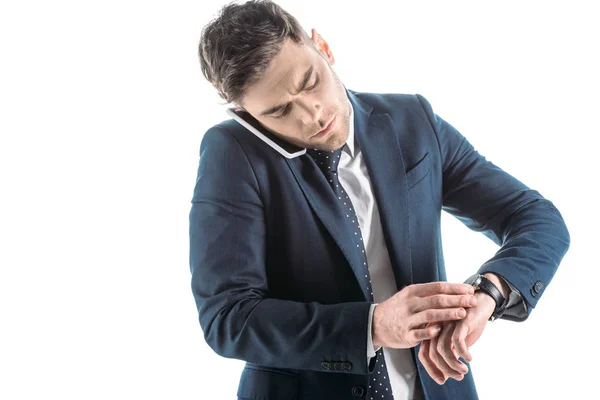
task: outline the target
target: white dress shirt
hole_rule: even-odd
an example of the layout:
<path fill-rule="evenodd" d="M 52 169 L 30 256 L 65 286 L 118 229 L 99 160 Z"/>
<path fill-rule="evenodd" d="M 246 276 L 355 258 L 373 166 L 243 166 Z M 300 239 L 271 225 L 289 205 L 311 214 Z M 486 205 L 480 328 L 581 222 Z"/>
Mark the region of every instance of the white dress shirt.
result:
<path fill-rule="evenodd" d="M 349 136 L 343 149 L 338 167 L 338 177 L 353 205 L 359 222 L 364 243 L 368 267 L 372 285 L 374 302 L 379 303 L 388 299 L 398 291 L 387 248 L 384 239 L 379 211 L 373 193 L 368 172 L 358 145 L 354 140 L 353 108 L 350 103 L 350 111 Z M 395 400 L 412 400 L 417 373 L 415 364 L 412 358 L 410 349 L 395 349 L 383 347 L 390 382 Z M 369 326 L 367 350 L 367 363 L 375 355 L 371 335 L 371 324 L 374 304 L 369 315 Z"/>

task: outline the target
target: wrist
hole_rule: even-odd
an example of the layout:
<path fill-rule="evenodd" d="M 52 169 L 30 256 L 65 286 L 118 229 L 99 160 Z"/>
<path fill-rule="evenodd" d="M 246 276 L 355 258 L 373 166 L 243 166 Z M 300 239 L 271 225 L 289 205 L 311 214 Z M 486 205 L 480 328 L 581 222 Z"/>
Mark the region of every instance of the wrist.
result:
<path fill-rule="evenodd" d="M 496 307 L 496 303 L 495 299 L 485 292 L 481 291 L 476 291 L 474 295 L 477 299 L 477 306 L 474 307 L 478 308 L 483 311 L 486 315 L 488 319 L 491 317 Z"/>

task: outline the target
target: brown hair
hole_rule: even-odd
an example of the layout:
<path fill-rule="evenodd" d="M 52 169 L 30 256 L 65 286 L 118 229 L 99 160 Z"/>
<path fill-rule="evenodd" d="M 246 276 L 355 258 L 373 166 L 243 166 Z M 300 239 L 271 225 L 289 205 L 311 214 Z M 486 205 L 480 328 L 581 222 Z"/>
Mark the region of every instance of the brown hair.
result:
<path fill-rule="evenodd" d="M 278 5 L 269 0 L 252 0 L 242 4 L 230 3 L 222 8 L 217 16 L 203 28 L 199 45 L 199 55 L 202 72 L 205 77 L 217 90 L 220 97 L 231 103 L 240 103 L 246 89 L 261 77 L 271 60 L 280 50 L 287 38 L 300 45 L 312 42 L 297 20 Z"/>

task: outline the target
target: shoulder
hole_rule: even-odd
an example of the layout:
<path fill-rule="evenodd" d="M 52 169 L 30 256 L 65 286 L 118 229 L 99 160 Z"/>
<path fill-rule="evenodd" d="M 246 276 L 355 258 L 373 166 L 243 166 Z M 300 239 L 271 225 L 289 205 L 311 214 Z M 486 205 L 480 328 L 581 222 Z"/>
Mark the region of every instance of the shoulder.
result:
<path fill-rule="evenodd" d="M 389 114 L 393 120 L 400 119 L 405 119 L 413 122 L 422 123 L 428 123 L 433 117 L 433 110 L 428 100 L 422 95 L 417 93 L 413 94 L 405 93 L 384 93 L 362 92 L 354 91 L 348 89 L 349 94 L 357 102 L 373 114 Z"/>
<path fill-rule="evenodd" d="M 205 150 L 211 150 L 230 149 L 234 147 L 240 148 L 239 140 L 243 137 L 241 126 L 232 119 L 228 119 L 212 126 L 203 134 L 200 149 L 201 154 Z"/>
<path fill-rule="evenodd" d="M 417 109 L 422 109 L 424 105 L 429 107 L 429 103 L 423 95 L 415 93 L 387 93 L 361 92 L 348 89 L 349 94 L 364 103 L 372 107 L 375 113 L 391 113 L 399 110 L 399 107 L 409 110 Z"/>

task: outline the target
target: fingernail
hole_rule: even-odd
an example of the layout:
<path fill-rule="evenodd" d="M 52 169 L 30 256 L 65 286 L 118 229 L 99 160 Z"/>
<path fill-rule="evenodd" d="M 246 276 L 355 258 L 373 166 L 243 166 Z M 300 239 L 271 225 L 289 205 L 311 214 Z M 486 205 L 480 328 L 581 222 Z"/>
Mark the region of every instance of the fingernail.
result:
<path fill-rule="evenodd" d="M 476 306 L 477 304 L 477 298 L 473 296 L 469 299 L 469 301 L 468 302 L 470 306 Z"/>
<path fill-rule="evenodd" d="M 458 316 L 461 318 L 466 316 L 466 311 L 464 309 L 460 309 L 458 312 Z"/>

